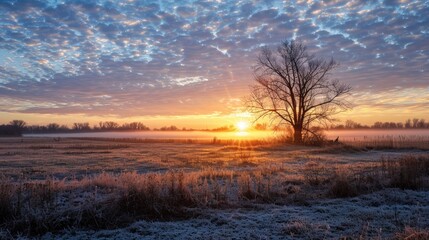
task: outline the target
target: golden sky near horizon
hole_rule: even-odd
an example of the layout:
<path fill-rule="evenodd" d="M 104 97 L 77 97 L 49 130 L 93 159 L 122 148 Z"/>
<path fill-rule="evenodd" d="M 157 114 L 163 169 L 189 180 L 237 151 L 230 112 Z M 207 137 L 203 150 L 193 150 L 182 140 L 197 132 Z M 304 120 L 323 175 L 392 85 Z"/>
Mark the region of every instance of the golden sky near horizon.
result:
<path fill-rule="evenodd" d="M 119 118 L 115 116 L 87 116 L 80 114 L 62 114 L 60 115 L 50 114 L 14 113 L 0 112 L 0 123 L 6 123 L 14 119 L 24 119 L 27 123 L 37 125 L 45 125 L 54 122 L 71 126 L 76 122 L 88 122 L 92 125 L 96 125 L 101 121 L 115 121 L 119 123 L 138 121 L 142 122 L 151 128 L 158 128 L 164 126 L 175 125 L 180 128 L 184 127 L 200 129 L 221 127 L 227 125 L 233 125 L 242 120 L 252 122 L 254 118 L 251 114 L 243 113 L 239 111 L 235 113 L 227 114 L 217 113 L 205 115 L 180 115 L 141 117 Z M 356 105 L 351 109 L 341 113 L 335 116 L 339 122 L 344 122 L 349 119 L 360 123 L 370 125 L 377 121 L 403 122 L 407 119 L 411 119 L 416 118 L 429 120 L 429 109 L 425 106 L 429 100 L 426 102 L 409 104 L 415 104 L 415 106 L 384 108 L 375 104 L 371 104 L 369 100 L 367 104 Z M 386 102 L 401 102 L 401 99 L 390 99 L 391 100 Z M 404 103 L 407 100 L 403 99 Z"/>
<path fill-rule="evenodd" d="M 140 121 L 152 128 L 170 125 L 191 128 L 212 128 L 233 124 L 243 119 L 252 120 L 251 116 L 240 114 L 243 110 L 241 99 L 249 93 L 249 85 L 254 84 L 252 70 L 261 46 L 273 47 L 285 40 L 296 39 L 307 45 L 309 52 L 324 58 L 333 58 L 340 64 L 331 77 L 350 85 L 353 89 L 350 101 L 354 108 L 337 116 L 342 121 L 349 119 L 365 124 L 371 124 L 376 121 L 402 122 L 409 118 L 429 118 L 429 30 L 429 7 L 427 1 L 306 1 L 155 1 L 126 2 L 122 1 L 12 1 L 0 1 L 0 124 L 19 118 L 30 124 L 47 124 L 53 122 L 70 125 L 76 122 L 90 122 L 92 126 L 100 121 L 132 122 Z"/>

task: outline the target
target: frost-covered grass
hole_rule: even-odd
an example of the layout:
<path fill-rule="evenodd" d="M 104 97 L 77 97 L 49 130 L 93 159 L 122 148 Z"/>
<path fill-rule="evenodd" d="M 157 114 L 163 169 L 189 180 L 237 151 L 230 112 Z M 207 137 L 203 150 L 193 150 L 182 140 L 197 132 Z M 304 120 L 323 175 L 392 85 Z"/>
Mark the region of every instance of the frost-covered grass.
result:
<path fill-rule="evenodd" d="M 352 146 L 363 148 L 376 149 L 416 149 L 429 150 L 429 136 L 416 136 L 398 135 L 396 136 L 388 135 L 386 136 L 372 136 L 357 138 L 346 138 L 342 142 Z"/>
<path fill-rule="evenodd" d="M 421 236 L 427 236 L 429 221 L 427 217 L 429 213 L 429 200 L 427 192 L 407 190 L 387 189 L 373 193 L 345 199 L 324 199 L 312 201 L 309 206 L 295 205 L 284 205 L 262 204 L 222 209 L 205 209 L 203 214 L 194 216 L 190 218 L 171 221 L 140 220 L 128 225 L 119 228 L 98 230 L 94 229 L 68 229 L 61 232 L 44 234 L 41 239 L 342 239 L 392 239 L 396 237 L 400 240 L 417 233 Z M 411 237 L 407 239 L 428 239 L 423 237 L 419 238 Z"/>
<path fill-rule="evenodd" d="M 12 238 L 18 236 L 32 236 L 78 238 L 130 238 L 145 236 L 152 239 L 158 236 L 180 238 L 193 237 L 206 238 L 242 237 L 247 238 L 338 238 L 344 236 L 356 238 L 388 238 L 406 235 L 413 231 L 421 235 L 427 233 L 429 214 L 429 153 L 421 150 L 379 151 L 341 145 L 322 147 L 305 147 L 282 145 L 272 145 L 241 142 L 224 144 L 214 143 L 182 143 L 118 142 L 95 140 L 70 139 L 54 142 L 49 139 L 26 139 L 0 139 L 0 168 L 2 175 L 0 182 L 0 238 Z"/>

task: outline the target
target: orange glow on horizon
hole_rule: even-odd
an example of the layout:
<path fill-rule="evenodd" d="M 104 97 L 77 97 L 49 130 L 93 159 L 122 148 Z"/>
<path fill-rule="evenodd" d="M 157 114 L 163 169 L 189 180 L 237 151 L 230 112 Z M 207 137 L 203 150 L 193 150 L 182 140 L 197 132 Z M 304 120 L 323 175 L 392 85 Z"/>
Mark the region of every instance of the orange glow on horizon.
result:
<path fill-rule="evenodd" d="M 245 132 L 249 127 L 249 123 L 246 121 L 240 120 L 242 121 L 240 121 L 235 124 L 237 128 L 238 131 L 241 132 Z"/>
<path fill-rule="evenodd" d="M 88 122 L 91 127 L 98 124 L 101 121 L 113 121 L 122 124 L 136 121 L 141 122 L 152 129 L 167 126 L 176 125 L 178 128 L 209 129 L 222 127 L 226 125 L 234 125 L 237 131 L 250 131 L 250 123 L 255 117 L 249 113 L 240 111 L 228 112 L 214 112 L 210 114 L 176 115 L 157 115 L 135 116 L 123 117 L 116 115 L 103 115 L 71 114 L 48 114 L 30 113 L 6 112 L 0 110 L 0 124 L 6 124 L 14 119 L 23 120 L 29 125 L 46 125 L 50 123 L 56 123 L 70 127 L 76 122 Z M 403 122 L 410 118 L 424 119 L 428 120 L 429 112 L 428 108 L 423 108 L 421 104 L 411 109 L 402 108 L 404 109 L 392 108 L 388 109 L 378 106 L 358 105 L 350 110 L 334 116 L 338 120 L 335 124 L 343 123 L 347 120 L 352 120 L 362 124 L 371 125 L 377 121 Z M 262 123 L 266 122 L 266 118 L 257 122 Z"/>

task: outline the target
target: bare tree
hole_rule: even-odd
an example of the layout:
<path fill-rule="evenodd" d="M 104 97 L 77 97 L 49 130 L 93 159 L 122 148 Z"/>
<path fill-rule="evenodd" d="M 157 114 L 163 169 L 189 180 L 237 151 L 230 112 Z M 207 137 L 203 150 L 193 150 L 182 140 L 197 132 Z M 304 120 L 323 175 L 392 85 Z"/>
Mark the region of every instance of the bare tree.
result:
<path fill-rule="evenodd" d="M 57 131 L 60 127 L 60 125 L 56 123 L 51 123 L 47 125 L 47 129 L 52 132 L 53 132 Z"/>
<path fill-rule="evenodd" d="M 411 128 L 412 127 L 411 122 L 411 120 L 409 119 L 407 119 L 404 125 L 406 129 L 407 128 Z"/>
<path fill-rule="evenodd" d="M 119 127 L 119 124 L 115 122 L 111 121 L 107 121 L 105 122 L 104 123 L 104 127 L 107 129 L 112 130 L 110 129 L 115 129 Z"/>
<path fill-rule="evenodd" d="M 124 129 L 137 130 L 150 130 L 149 128 L 142 123 L 140 122 L 133 122 L 131 123 L 127 123 L 122 125 L 122 126 Z"/>
<path fill-rule="evenodd" d="M 249 111 L 256 115 L 256 120 L 263 118 L 267 118 L 272 122 L 285 123 L 291 126 L 294 132 L 294 143 L 301 143 L 303 140 L 303 134 L 316 134 L 311 127 L 316 123 L 326 123 L 333 120 L 331 116 L 350 107 L 343 97 L 352 90 L 348 85 L 342 84 L 339 81 L 330 79 L 330 73 L 337 65 L 333 59 L 327 60 L 308 54 L 306 48 L 301 42 L 291 41 L 292 42 L 284 41 L 275 51 L 267 47 L 263 48 L 258 58 L 257 64 L 254 71 L 254 77 L 257 83 L 251 87 L 251 93 L 246 102 Z"/>
<path fill-rule="evenodd" d="M 412 120 L 412 126 L 413 128 L 417 128 L 418 127 L 419 119 L 415 118 Z"/>
<path fill-rule="evenodd" d="M 20 130 L 24 129 L 26 125 L 26 122 L 22 120 L 13 120 L 9 122 L 9 126 L 10 125 Z"/>
<path fill-rule="evenodd" d="M 90 126 L 88 122 L 83 122 L 85 123 L 73 123 L 73 130 L 80 131 L 87 131 L 91 129 Z"/>

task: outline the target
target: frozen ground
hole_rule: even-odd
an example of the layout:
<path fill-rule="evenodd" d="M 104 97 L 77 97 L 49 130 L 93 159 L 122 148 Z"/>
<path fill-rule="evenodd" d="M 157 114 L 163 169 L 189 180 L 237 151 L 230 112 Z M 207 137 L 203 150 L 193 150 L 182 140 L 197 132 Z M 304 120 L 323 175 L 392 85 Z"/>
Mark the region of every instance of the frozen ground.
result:
<path fill-rule="evenodd" d="M 337 169 L 347 170 L 351 175 L 371 171 L 380 166 L 380 159 L 395 160 L 402 156 L 417 155 L 428 157 L 429 150 L 401 149 L 370 150 L 351 147 L 302 147 L 283 145 L 253 145 L 249 143 L 237 142 L 222 144 L 171 142 L 143 142 L 128 140 L 111 142 L 105 140 L 63 139 L 56 141 L 50 138 L 9 138 L 0 140 L 0 173 L 6 179 L 32 181 L 42 181 L 48 177 L 65 180 L 60 183 L 57 196 L 68 196 L 67 201 L 56 199 L 61 205 L 54 203 L 55 208 L 78 208 L 94 195 L 94 190 L 85 186 L 96 186 L 100 183 L 110 187 L 96 189 L 95 195 L 102 201 L 106 198 L 124 191 L 113 174 L 134 172 L 141 174 L 157 172 L 180 171 L 194 176 L 188 184 L 198 184 L 211 179 L 215 183 L 230 182 L 225 191 L 230 193 L 228 203 L 219 207 L 205 206 L 189 209 L 185 220 L 166 221 L 148 220 L 139 220 L 120 228 L 105 230 L 78 229 L 73 227 L 51 233 L 45 233 L 40 236 L 44 239 L 336 239 L 349 236 L 353 239 L 391 239 L 394 234 L 402 231 L 407 227 L 429 231 L 429 191 L 427 187 L 416 191 L 391 188 L 369 190 L 354 198 L 335 198 L 327 193 L 332 184 L 332 180 L 326 179 L 327 183 L 314 186 L 308 183 L 314 171 L 318 174 L 333 174 Z M 279 196 L 287 196 L 286 200 L 276 198 L 265 201 L 242 200 L 240 190 L 247 175 L 260 179 L 255 184 L 271 184 L 272 191 Z M 77 181 L 74 192 L 70 192 L 67 187 L 60 187 L 69 181 Z M 0 223 L 0 238 L 10 236 Z M 107 173 L 105 177 L 93 180 L 99 173 Z M 289 186 L 296 187 L 297 193 L 289 192 Z M 158 179 L 166 181 L 168 174 Z M 429 186 L 429 179 L 425 178 L 425 186 Z M 76 205 L 64 205 L 65 201 Z M 317 169 L 310 168 L 315 162 Z M 208 191 L 213 191 L 212 185 Z"/>
<path fill-rule="evenodd" d="M 32 179 L 42 179 L 47 176 L 53 176 L 60 179 L 67 177 L 81 177 L 93 174 L 98 174 L 103 172 L 112 173 L 135 171 L 139 173 L 156 172 L 161 172 L 174 169 L 191 171 L 210 168 L 234 170 L 233 171 L 254 169 L 275 166 L 281 166 L 291 173 L 295 172 L 308 162 L 313 161 L 329 164 L 333 167 L 344 166 L 364 167 L 378 161 L 381 156 L 392 157 L 413 153 L 429 153 L 429 150 L 375 150 L 365 151 L 351 148 L 341 149 L 331 148 L 303 147 L 287 145 L 266 146 L 237 141 L 226 145 L 222 144 L 177 143 L 141 142 L 123 139 L 113 142 L 108 140 L 62 139 L 58 143 L 51 138 L 0 138 L 0 171 L 7 176 L 13 177 L 22 176 Z"/>
<path fill-rule="evenodd" d="M 111 230 L 89 231 L 70 230 L 57 234 L 46 234 L 41 239 L 338 239 L 342 237 L 350 237 L 354 239 L 371 239 L 376 238 L 391 239 L 394 232 L 400 232 L 406 225 L 414 228 L 429 229 L 429 191 L 417 191 L 390 189 L 374 193 L 346 199 L 335 199 L 316 201 L 311 202 L 309 206 L 281 206 L 266 204 L 222 210 L 204 210 L 204 214 L 188 220 L 163 222 L 155 221 L 139 221 L 125 228 Z"/>

